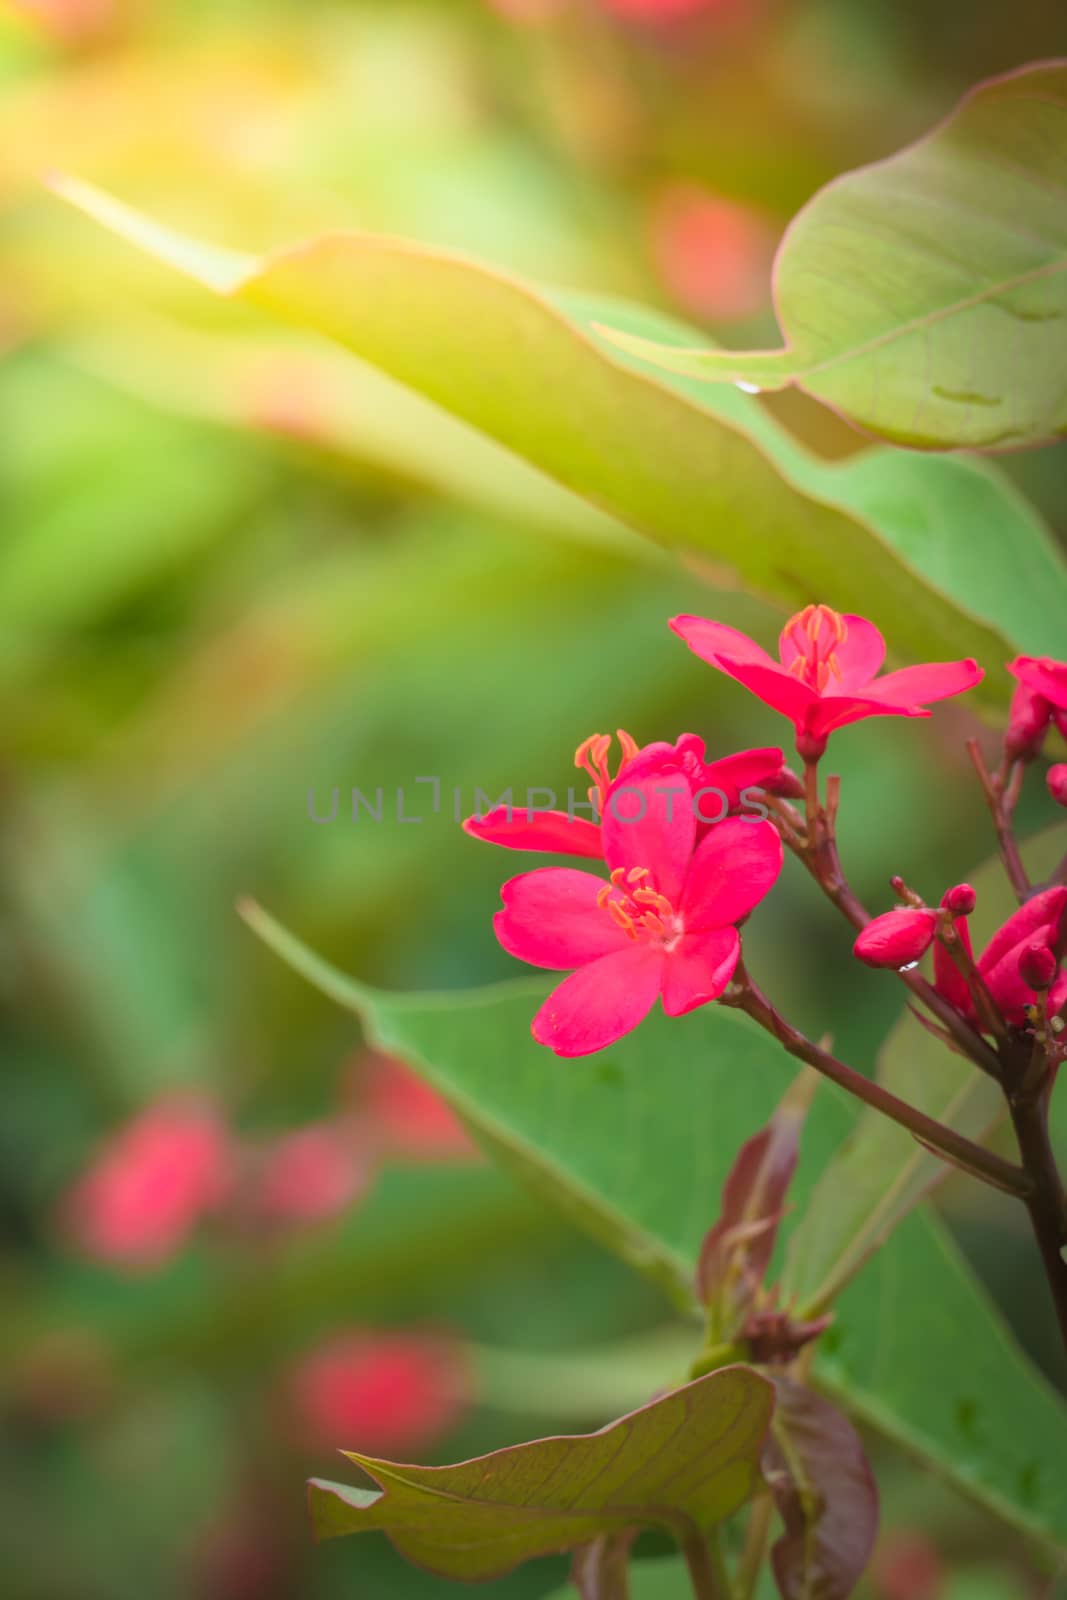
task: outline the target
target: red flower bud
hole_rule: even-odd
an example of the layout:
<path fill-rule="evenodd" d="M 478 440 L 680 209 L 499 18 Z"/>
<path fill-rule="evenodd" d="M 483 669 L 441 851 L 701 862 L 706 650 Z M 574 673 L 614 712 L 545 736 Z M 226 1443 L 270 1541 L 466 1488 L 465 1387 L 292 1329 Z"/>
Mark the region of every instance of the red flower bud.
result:
<path fill-rule="evenodd" d="M 1019 957 L 1018 968 L 1020 975 L 1027 986 L 1036 991 L 1043 991 L 1049 988 L 1055 976 L 1058 964 L 1054 952 L 1046 945 L 1035 942 L 1024 948 Z"/>
<path fill-rule="evenodd" d="M 1050 768 L 1046 776 L 1047 785 L 1051 798 L 1060 806 L 1067 807 L 1067 764 L 1061 763 Z"/>
<path fill-rule="evenodd" d="M 949 910 L 954 917 L 965 917 L 971 915 L 975 909 L 976 899 L 976 893 L 971 885 L 964 883 L 950 888 L 942 898 L 942 906 Z"/>
<path fill-rule="evenodd" d="M 1048 700 L 1020 682 L 1015 691 L 1010 710 L 1009 723 L 1005 738 L 1005 751 L 1011 760 L 1031 760 L 1039 753 L 1052 713 L 1052 709 Z"/>
<path fill-rule="evenodd" d="M 937 924 L 937 913 L 927 908 L 898 908 L 873 919 L 863 930 L 854 943 L 854 954 L 868 965 L 878 968 L 900 969 L 918 961 L 933 941 Z"/>
<path fill-rule="evenodd" d="M 803 799 L 805 795 L 805 787 L 803 782 L 787 765 L 783 764 L 779 772 L 770 780 L 763 783 L 764 789 L 771 794 L 792 800 Z"/>

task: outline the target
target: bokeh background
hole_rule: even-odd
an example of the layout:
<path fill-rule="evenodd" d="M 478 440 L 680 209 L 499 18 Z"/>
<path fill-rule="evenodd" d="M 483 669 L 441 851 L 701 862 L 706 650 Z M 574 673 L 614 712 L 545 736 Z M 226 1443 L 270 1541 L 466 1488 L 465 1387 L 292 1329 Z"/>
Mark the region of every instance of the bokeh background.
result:
<path fill-rule="evenodd" d="M 477 986 L 512 973 L 489 922 L 506 862 L 418 803 L 417 776 L 439 776 L 447 795 L 573 782 L 572 750 L 590 731 L 627 727 L 640 741 L 698 730 L 716 753 L 781 737 L 774 718 L 696 662 L 666 630 L 671 613 L 702 609 L 770 639 L 781 619 L 741 594 L 721 592 L 355 362 L 200 294 L 63 208 L 39 183 L 52 167 L 77 172 L 195 235 L 253 251 L 346 225 L 457 247 L 537 279 L 637 297 L 678 312 L 728 343 L 770 342 L 769 263 L 785 222 L 824 180 L 917 137 L 978 77 L 1067 49 L 1063 0 L 440 0 L 26 0 L 0 6 L 0 970 L 4 1066 L 0 1123 L 0 1590 L 13 1600 L 315 1600 L 446 1595 L 451 1587 L 403 1567 L 378 1537 L 312 1550 L 302 1516 L 301 1478 L 338 1474 L 337 1444 L 442 1461 L 560 1428 L 593 1427 L 672 1375 L 679 1339 L 658 1296 L 483 1162 L 440 1104 L 255 943 L 233 908 L 249 892 L 346 969 L 393 988 Z M 927 724 L 868 723 L 839 737 L 845 855 L 861 891 L 884 904 L 892 871 L 933 892 L 990 854 L 983 811 L 960 750 L 969 714 L 949 707 Z M 887 1525 L 867 1594 L 887 1600 L 998 1600 L 1046 1592 L 1017 1542 L 899 1458 L 879 1453 Z M 795 1018 L 868 1069 L 900 1006 L 894 986 L 850 965 L 846 932 L 792 872 L 750 935 L 754 962 Z M 941 1201 L 1020 1338 L 1063 1381 L 1029 1244 L 1016 1213 L 950 1182 Z M 1067 528 L 1063 450 L 1007 462 L 1061 538 Z M 768 401 L 815 450 L 838 456 L 861 446 L 843 424 L 788 395 Z M 404 786 L 420 825 L 352 823 L 346 795 Z M 489 1587 L 504 1598 L 548 1594 L 564 1571 L 551 1560 Z M 1050 820 L 1039 798 L 1024 808 L 1024 827 Z"/>

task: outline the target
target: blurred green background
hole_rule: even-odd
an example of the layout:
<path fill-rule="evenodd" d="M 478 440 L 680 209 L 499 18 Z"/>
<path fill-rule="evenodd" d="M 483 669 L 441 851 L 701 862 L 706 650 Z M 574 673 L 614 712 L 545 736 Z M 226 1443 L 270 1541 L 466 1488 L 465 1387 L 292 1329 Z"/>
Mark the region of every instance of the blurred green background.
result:
<path fill-rule="evenodd" d="M 294 1398 L 293 1375 L 337 1336 L 419 1336 L 459 1354 L 465 1394 L 419 1455 L 450 1459 L 560 1427 L 590 1427 L 674 1375 L 679 1348 L 657 1295 L 445 1135 L 419 1146 L 433 1108 L 401 1093 L 387 1118 L 354 1024 L 296 981 L 241 926 L 233 902 L 249 892 L 342 966 L 386 987 L 474 987 L 514 970 L 491 936 L 498 885 L 514 861 L 466 839 L 453 820 L 451 794 L 572 783 L 572 750 L 589 732 L 625 726 L 641 741 L 697 730 L 715 753 L 783 737 L 775 718 L 696 662 L 665 628 L 675 611 L 702 610 L 770 639 L 781 619 L 739 594 L 720 591 L 366 368 L 197 292 L 63 208 L 39 184 L 50 168 L 74 171 L 193 234 L 252 251 L 348 225 L 454 246 L 537 279 L 631 295 L 680 312 L 730 343 L 770 340 L 769 261 L 784 224 L 822 181 L 918 136 L 978 77 L 1067 49 L 1062 1 L 708 0 L 681 23 L 621 18 L 608 0 L 288 0 L 25 0 L 0 9 L 0 987 L 4 1011 L 0 1191 L 3 1380 L 0 1395 L 0 1589 L 14 1600 L 218 1600 L 445 1595 L 450 1586 L 402 1567 L 378 1538 L 311 1550 L 301 1510 L 301 1477 L 338 1470 Z M 839 736 L 844 853 L 861 891 L 881 904 L 892 871 L 932 894 L 990 853 L 982 808 L 961 751 L 968 712 L 946 707 L 929 724 L 870 723 Z M 244 1201 L 220 1208 L 155 1264 L 93 1258 L 66 1199 L 108 1139 L 146 1108 L 186 1090 L 205 1098 L 229 1131 Z M 795 1019 L 867 1069 L 900 1006 L 894 986 L 850 964 L 847 933 L 791 872 L 748 938 L 754 966 Z M 1018 1544 L 898 1459 L 879 1457 L 887 1526 L 869 1595 L 980 1600 L 1038 1592 Z M 952 1183 L 942 1203 L 1021 1337 L 1054 1377 L 1064 1379 L 1020 1216 Z M 337 1129 L 360 1178 L 316 1219 L 246 1214 L 265 1161 L 288 1131 Z M 1062 538 L 1067 528 L 1062 448 L 1007 462 Z M 837 456 L 860 446 L 844 425 L 789 395 L 770 402 L 813 448 Z M 418 825 L 350 821 L 345 796 L 404 787 Z M 564 1570 L 551 1560 L 490 1588 L 503 1597 L 548 1594 Z M 433 816 L 417 777 L 439 776 L 446 804 Z"/>

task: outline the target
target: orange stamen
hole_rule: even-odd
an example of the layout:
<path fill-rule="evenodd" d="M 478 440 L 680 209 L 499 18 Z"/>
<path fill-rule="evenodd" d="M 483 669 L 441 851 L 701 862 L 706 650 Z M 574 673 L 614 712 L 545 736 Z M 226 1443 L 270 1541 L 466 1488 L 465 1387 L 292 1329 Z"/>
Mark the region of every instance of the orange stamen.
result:
<path fill-rule="evenodd" d="M 844 643 L 848 635 L 848 628 L 843 616 L 826 605 L 807 605 L 789 619 L 783 631 L 785 636 L 791 639 L 798 652 L 788 668 L 791 675 L 822 693 L 832 677 L 841 680 L 842 674 L 835 648 Z"/>
<path fill-rule="evenodd" d="M 597 895 L 597 907 L 606 911 L 629 938 L 635 940 L 642 936 L 668 939 L 677 928 L 676 913 L 670 900 L 652 887 L 650 870 L 644 867 L 626 868 L 619 867 L 612 870 L 609 882 L 604 884 Z"/>

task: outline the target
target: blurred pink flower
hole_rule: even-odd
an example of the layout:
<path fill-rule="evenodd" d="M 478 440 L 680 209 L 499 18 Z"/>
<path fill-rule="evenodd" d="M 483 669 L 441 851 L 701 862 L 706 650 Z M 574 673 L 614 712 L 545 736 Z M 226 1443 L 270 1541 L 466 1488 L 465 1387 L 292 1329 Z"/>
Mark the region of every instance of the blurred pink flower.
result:
<path fill-rule="evenodd" d="M 886 1535 L 876 1554 L 871 1573 L 875 1593 L 883 1600 L 937 1600 L 944 1591 L 946 1579 L 945 1568 L 935 1547 L 925 1535 L 907 1530 L 899 1530 Z"/>
<path fill-rule="evenodd" d="M 177 1253 L 204 1213 L 216 1207 L 226 1198 L 232 1183 L 233 1161 L 229 1136 L 216 1109 L 207 1102 L 185 1097 L 163 1099 L 143 1112 L 107 1141 L 91 1166 L 61 1203 L 66 1227 L 83 1251 L 100 1259 L 139 1268 L 156 1267 Z"/>
<path fill-rule="evenodd" d="M 655 23 L 666 23 L 680 21 L 703 14 L 732 9 L 736 0 L 601 0 L 602 9 L 620 18 Z"/>
<path fill-rule="evenodd" d="M 340 1127 L 325 1122 L 301 1128 L 272 1142 L 261 1155 L 251 1187 L 250 1208 L 257 1218 L 273 1222 L 316 1223 L 336 1216 L 366 1190 L 370 1179 L 369 1163 L 354 1149 L 352 1138 Z"/>
<path fill-rule="evenodd" d="M 411 1454 L 428 1449 L 458 1421 L 470 1402 L 470 1375 L 461 1348 L 451 1339 L 436 1333 L 358 1331 L 338 1335 L 304 1358 L 290 1374 L 289 1395 L 295 1422 L 304 1441 L 313 1448 L 351 1447 L 370 1454 Z"/>
<path fill-rule="evenodd" d="M 657 270 L 671 297 L 690 315 L 714 321 L 730 321 L 755 314 L 769 302 L 771 269 L 777 234 L 769 220 L 750 206 L 726 199 L 691 184 L 670 184 L 655 197 L 650 220 L 650 244 Z"/>
<path fill-rule="evenodd" d="M 372 1053 L 361 1069 L 360 1105 L 370 1124 L 370 1138 L 382 1154 L 406 1159 L 427 1160 L 471 1159 L 477 1155 L 476 1147 L 461 1123 L 442 1096 L 398 1060 Z"/>
<path fill-rule="evenodd" d="M 119 7 L 115 0 L 13 0 L 13 9 L 38 24 L 63 43 L 78 44 L 110 29 L 118 21 Z"/>

